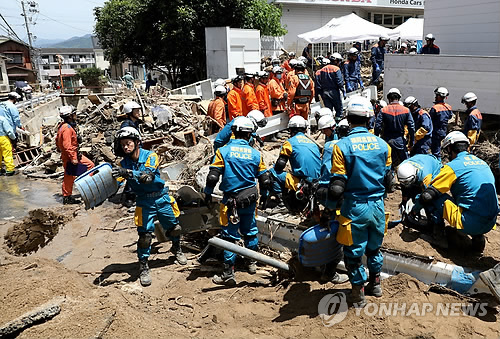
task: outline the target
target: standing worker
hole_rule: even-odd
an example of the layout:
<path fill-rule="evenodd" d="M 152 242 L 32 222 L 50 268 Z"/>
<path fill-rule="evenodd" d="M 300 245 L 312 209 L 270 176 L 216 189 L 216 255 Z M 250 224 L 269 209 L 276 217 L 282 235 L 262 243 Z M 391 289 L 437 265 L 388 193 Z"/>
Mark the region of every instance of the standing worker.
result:
<path fill-rule="evenodd" d="M 336 201 L 343 199 L 340 215 L 337 219 L 340 225 L 337 235 L 337 241 L 344 245 L 344 261 L 352 287 L 351 293 L 348 299 L 356 307 L 362 308 L 366 305 L 365 294 L 381 297 L 380 273 L 383 263 L 383 257 L 380 251 L 384 236 L 385 226 L 384 196 L 388 185 L 392 180 L 391 163 L 391 150 L 385 141 L 369 133 L 367 127 L 368 120 L 373 114 L 373 106 L 367 98 L 355 97 L 349 103 L 347 110 L 347 118 L 352 128 L 348 136 L 338 141 L 333 148 L 332 163 L 331 171 L 333 175 L 329 185 L 329 199 Z M 369 282 L 365 289 L 364 285 L 367 280 L 366 272 L 362 262 L 362 257 L 366 253 L 369 273 Z"/>
<path fill-rule="evenodd" d="M 445 137 L 447 133 L 448 122 L 453 116 L 452 106 L 444 102 L 449 94 L 448 90 L 443 87 L 439 87 L 434 90 L 435 96 L 435 101 L 433 106 L 429 112 L 432 120 L 433 129 L 433 133 L 431 141 L 431 152 L 436 158 L 441 159 L 441 142 Z"/>
<path fill-rule="evenodd" d="M 243 88 L 243 116 L 246 116 L 250 111 L 259 109 L 259 106 L 256 97 L 254 85 L 254 74 L 252 73 L 245 72 L 244 77 L 245 82 Z"/>
<path fill-rule="evenodd" d="M 288 57 L 289 57 L 282 65 L 284 69 L 288 72 L 292 71 L 292 67 L 290 66 L 290 62 L 295 59 L 295 52 L 290 52 L 289 54 L 288 52 Z"/>
<path fill-rule="evenodd" d="M 289 117 L 299 115 L 308 120 L 310 109 L 310 104 L 314 96 L 314 86 L 312 80 L 308 75 L 304 74 L 306 65 L 300 61 L 295 66 L 295 74 L 290 78 L 290 82 L 287 86 L 288 90 L 288 95 L 287 104 L 289 108 Z"/>
<path fill-rule="evenodd" d="M 275 66 L 272 71 L 274 75 L 272 79 L 268 82 L 268 88 L 271 100 L 271 108 L 273 115 L 285 112 L 286 110 L 286 103 L 288 94 L 285 91 L 283 85 L 283 81 L 282 77 L 283 73 L 283 69 L 279 66 Z"/>
<path fill-rule="evenodd" d="M 4 175 L 11 176 L 15 174 L 15 168 L 13 156 L 13 144 L 16 140 L 16 135 L 9 121 L 4 116 L 0 115 L 0 175 Z M 2 159 L 5 163 L 5 172 L 2 166 Z"/>
<path fill-rule="evenodd" d="M 343 66 L 344 70 L 343 73 L 345 77 L 345 84 L 347 93 L 355 91 L 359 88 L 362 90 L 364 89 L 364 86 L 361 75 L 361 63 L 358 57 L 359 51 L 354 47 L 349 50 L 348 54 L 348 58 L 346 62 L 345 62 Z"/>
<path fill-rule="evenodd" d="M 433 127 L 431 118 L 429 113 L 421 108 L 416 98 L 412 96 L 408 96 L 404 101 L 404 106 L 408 108 L 410 111 L 415 124 L 415 142 L 411 150 L 411 155 L 420 154 L 429 154 L 431 147 L 431 140 L 433 131 Z"/>
<path fill-rule="evenodd" d="M 475 144 L 479 137 L 481 129 L 482 123 L 482 116 L 480 112 L 476 107 L 477 97 L 474 93 L 468 91 L 462 98 L 462 102 L 467 108 L 466 112 L 467 118 L 464 125 L 464 134 L 468 137 L 471 146 Z"/>
<path fill-rule="evenodd" d="M 73 186 L 75 178 L 79 172 L 84 172 L 91 169 L 95 166 L 93 162 L 79 152 L 79 148 L 80 138 L 77 132 L 77 117 L 76 110 L 71 106 L 63 106 L 59 108 L 60 116 L 63 120 L 57 127 L 56 145 L 59 152 L 61 152 L 61 158 L 65 172 L 62 186 L 63 200 L 63 204 L 75 204 L 80 202 L 72 197 Z M 86 170 L 79 170 L 78 165 L 86 166 Z"/>
<path fill-rule="evenodd" d="M 22 128 L 19 112 L 15 104 L 21 99 L 21 96 L 15 92 L 9 92 L 8 95 L 8 100 L 0 103 L 0 115 L 6 118 L 9 123 L 16 134 L 16 128 Z"/>
<path fill-rule="evenodd" d="M 152 282 L 148 261 L 150 254 L 154 228 L 154 221 L 156 217 L 172 242 L 171 251 L 175 256 L 178 263 L 182 265 L 186 264 L 187 260 L 181 249 L 180 240 L 181 228 L 177 218 L 180 212 L 175 199 L 168 194 L 168 188 L 160 177 L 158 155 L 152 151 L 145 150 L 140 147 L 141 137 L 135 128 L 125 127 L 117 132 L 114 144 L 115 155 L 123 158 L 120 162 L 120 167 L 114 167 L 112 171 L 113 177 L 127 180 L 137 197 L 134 219 L 139 237 L 137 244 L 137 254 L 139 261 L 139 278 L 142 286 L 149 286 Z"/>
<path fill-rule="evenodd" d="M 213 121 L 217 127 L 215 127 L 211 130 L 215 133 L 225 127 L 226 121 L 226 102 L 225 100 L 227 96 L 227 92 L 225 87 L 220 85 L 215 88 L 214 94 L 215 98 L 210 103 L 208 107 L 207 115 L 213 119 Z"/>
<path fill-rule="evenodd" d="M 425 38 L 426 42 L 426 45 L 422 47 L 419 53 L 420 54 L 440 54 L 440 48 L 436 45 L 434 44 L 435 38 L 433 35 L 434 34 L 427 34 Z"/>
<path fill-rule="evenodd" d="M 123 113 L 127 115 L 127 119 L 122 122 L 120 128 L 128 127 L 132 127 L 138 130 L 139 132 L 139 124 L 142 122 L 141 117 L 141 107 L 137 102 L 133 101 L 128 101 L 123 107 Z"/>
<path fill-rule="evenodd" d="M 221 237 L 232 242 L 240 241 L 242 234 L 246 248 L 253 250 L 258 250 L 258 240 L 257 235 L 258 231 L 255 218 L 258 195 L 256 184 L 257 177 L 261 188 L 267 188 L 270 184 L 270 178 L 261 153 L 250 146 L 248 142 L 254 130 L 254 124 L 249 118 L 243 117 L 236 119 L 232 127 L 235 138 L 225 146 L 217 150 L 214 162 L 211 164 L 205 187 L 206 201 L 210 202 L 214 188 L 222 174 L 222 180 L 220 187 L 224 194 L 220 207 L 220 222 L 222 226 Z M 234 266 L 237 255 L 224 249 L 224 268 L 222 274 L 213 276 L 213 282 L 217 284 L 230 285 L 235 285 Z M 256 262 L 251 260 L 248 264 L 248 271 L 252 274 L 256 274 Z"/>
<path fill-rule="evenodd" d="M 341 92 L 345 98 L 346 97 L 343 78 L 341 69 L 337 66 L 332 64 L 328 64 L 316 72 L 315 87 L 316 92 L 322 98 L 324 106 L 334 111 L 336 120 L 341 120 L 343 112 Z"/>
<path fill-rule="evenodd" d="M 128 70 L 125 75 L 124 74 L 123 79 L 125 82 L 127 89 L 133 89 L 134 87 L 134 79 L 130 72 Z"/>
<path fill-rule="evenodd" d="M 414 141 L 415 127 L 413 119 L 409 109 L 400 104 L 401 94 L 397 88 L 391 88 L 388 93 L 387 96 L 389 104 L 381 110 L 376 119 L 374 134 L 380 136 L 392 147 L 393 165 L 396 168 L 400 163 L 408 158 L 407 140 L 405 138 L 405 126 L 407 127 L 409 134 L 409 144 L 412 145 Z"/>
<path fill-rule="evenodd" d="M 372 75 L 371 84 L 377 86 L 379 83 L 379 79 L 380 75 L 384 70 L 384 55 L 387 53 L 385 48 L 386 44 L 389 40 L 389 36 L 385 35 L 380 36 L 378 43 L 373 46 L 371 50 L 371 54 L 370 59 L 372 63 Z"/>
<path fill-rule="evenodd" d="M 256 89 L 256 98 L 259 106 L 258 110 L 262 112 L 265 117 L 271 117 L 272 115 L 270 97 L 268 87 L 267 85 L 269 80 L 269 73 L 265 71 L 259 71 L 258 73 L 259 83 Z"/>
<path fill-rule="evenodd" d="M 242 90 L 243 88 L 243 78 L 237 74 L 232 80 L 233 88 L 229 92 L 227 96 L 229 122 L 233 120 L 235 117 L 243 115 L 243 97 L 244 95 Z"/>

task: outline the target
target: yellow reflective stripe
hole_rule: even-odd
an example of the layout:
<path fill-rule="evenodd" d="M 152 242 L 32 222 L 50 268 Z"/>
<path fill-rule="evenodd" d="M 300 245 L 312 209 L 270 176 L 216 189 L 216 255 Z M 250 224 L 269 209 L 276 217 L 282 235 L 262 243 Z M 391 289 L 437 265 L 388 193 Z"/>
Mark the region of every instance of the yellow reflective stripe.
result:
<path fill-rule="evenodd" d="M 135 211 L 134 220 L 136 226 L 139 227 L 143 226 L 142 213 L 142 207 L 136 207 Z"/>
<path fill-rule="evenodd" d="M 264 162 L 262 155 L 261 154 L 260 164 L 259 162 L 258 172 L 260 173 L 264 171 L 266 171 L 267 168 Z"/>
<path fill-rule="evenodd" d="M 216 153 L 215 159 L 211 166 L 220 168 L 224 168 L 224 161 L 220 152 L 220 150 L 217 150 Z"/>
<path fill-rule="evenodd" d="M 425 128 L 421 127 L 415 134 L 415 139 L 416 141 L 420 140 L 426 136 L 428 132 Z"/>
<path fill-rule="evenodd" d="M 353 245 L 352 233 L 351 226 L 352 220 L 345 217 L 341 215 L 340 214 L 337 218 L 337 219 L 339 223 L 339 228 L 337 232 L 336 239 L 339 243 L 346 246 L 350 246 Z"/>
<path fill-rule="evenodd" d="M 174 216 L 177 218 L 179 217 L 181 213 L 177 203 L 174 197 L 170 196 L 170 204 L 171 204 Z"/>
<path fill-rule="evenodd" d="M 234 133 L 232 133 L 230 139 L 235 139 L 235 137 Z"/>
<path fill-rule="evenodd" d="M 444 193 L 448 192 L 453 184 L 456 180 L 457 179 L 456 175 L 451 167 L 447 165 L 445 165 L 441 170 L 439 174 L 432 180 L 431 185 L 439 191 L 439 192 Z"/>
<path fill-rule="evenodd" d="M 153 168 L 155 169 L 157 168 L 159 164 L 159 160 L 157 154 L 155 153 L 151 153 L 148 157 L 145 164 L 145 167 Z"/>
<path fill-rule="evenodd" d="M 295 191 L 297 191 L 297 186 L 300 182 L 300 179 L 297 177 L 289 173 L 287 173 L 285 183 L 285 187 L 288 189 Z"/>
<path fill-rule="evenodd" d="M 332 152 L 332 164 L 331 173 L 335 174 L 346 175 L 347 173 L 345 166 L 345 161 L 344 156 L 338 145 L 335 145 Z"/>
<path fill-rule="evenodd" d="M 387 143 L 388 151 L 388 156 L 386 162 L 386 167 L 390 167 L 392 164 L 392 159 L 391 155 L 392 153 L 392 149 Z"/>
<path fill-rule="evenodd" d="M 221 226 L 227 226 L 229 221 L 227 216 L 228 208 L 226 205 L 221 203 L 220 206 L 219 218 L 219 222 Z"/>
<path fill-rule="evenodd" d="M 475 144 L 477 140 L 478 136 L 478 134 L 477 130 L 469 130 L 467 134 L 467 136 L 469 140 L 471 145 Z"/>
<path fill-rule="evenodd" d="M 457 230 L 461 230 L 465 227 L 463 227 L 461 216 L 462 218 L 462 208 L 456 205 L 450 200 L 446 200 L 444 203 L 443 212 L 443 218 L 449 222 L 450 226 L 457 229 Z"/>
<path fill-rule="evenodd" d="M 292 146 L 289 141 L 286 141 L 283 145 L 280 152 L 280 155 L 284 155 L 290 157 L 292 154 Z"/>
<path fill-rule="evenodd" d="M 390 218 L 390 214 L 389 212 L 385 212 L 385 225 L 384 236 L 387 235 L 388 226 Z"/>
<path fill-rule="evenodd" d="M 423 185 L 427 187 L 431 182 L 432 178 L 432 174 L 428 174 L 425 178 L 424 176 L 423 183 Z"/>
<path fill-rule="evenodd" d="M 369 129 L 369 133 L 374 134 L 374 129 Z"/>
<path fill-rule="evenodd" d="M 408 139 L 409 131 L 408 132 L 408 127 L 406 124 L 404 127 L 404 135 L 405 139 Z"/>

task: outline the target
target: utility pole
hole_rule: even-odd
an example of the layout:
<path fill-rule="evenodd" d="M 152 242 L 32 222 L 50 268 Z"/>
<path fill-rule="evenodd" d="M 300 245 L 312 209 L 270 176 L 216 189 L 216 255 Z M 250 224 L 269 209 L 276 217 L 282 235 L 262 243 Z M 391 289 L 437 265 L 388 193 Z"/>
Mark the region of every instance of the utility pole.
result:
<path fill-rule="evenodd" d="M 39 81 L 40 73 L 38 72 L 33 48 L 32 39 L 32 34 L 30 33 L 28 21 L 28 16 L 27 18 L 25 7 L 24 0 L 21 1 L 21 2 L 23 13 L 22 15 L 24 18 L 26 28 L 29 42 L 29 52 L 33 70 L 35 71 L 36 77 L 36 84 L 38 88 L 39 86 Z M 38 4 L 34 1 L 29 1 L 28 4 L 31 7 L 28 11 L 32 13 L 36 13 L 38 12 L 37 8 L 36 8 Z M 30 16 L 30 22 L 32 18 Z"/>

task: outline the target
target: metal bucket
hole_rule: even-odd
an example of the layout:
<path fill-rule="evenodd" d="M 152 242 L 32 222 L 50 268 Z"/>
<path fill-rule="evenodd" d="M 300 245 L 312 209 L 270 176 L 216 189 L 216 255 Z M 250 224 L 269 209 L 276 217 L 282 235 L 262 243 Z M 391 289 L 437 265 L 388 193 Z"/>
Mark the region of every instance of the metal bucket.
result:
<path fill-rule="evenodd" d="M 117 192 L 118 188 L 118 183 L 115 178 L 112 177 L 112 166 L 108 163 L 104 163 L 88 171 L 76 178 L 74 184 L 80 193 L 86 209 L 90 209 L 95 207 Z"/>

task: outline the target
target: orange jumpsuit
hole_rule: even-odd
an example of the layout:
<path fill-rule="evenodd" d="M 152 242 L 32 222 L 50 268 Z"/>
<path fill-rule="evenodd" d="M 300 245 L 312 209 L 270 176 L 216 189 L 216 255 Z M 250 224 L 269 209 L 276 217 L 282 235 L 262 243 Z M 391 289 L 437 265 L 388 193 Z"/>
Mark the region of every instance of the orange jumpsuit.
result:
<path fill-rule="evenodd" d="M 274 78 L 270 80 L 268 84 L 268 88 L 271 100 L 271 109 L 273 113 L 276 111 L 286 111 L 284 96 L 285 91 L 282 84 L 281 80 L 277 79 L 278 78 Z M 279 100 L 279 102 L 276 106 L 272 104 L 273 99 Z"/>
<path fill-rule="evenodd" d="M 259 107 L 259 110 L 263 113 L 265 117 L 271 117 L 272 115 L 269 91 L 266 85 L 259 83 L 259 84 L 256 89 L 256 96 Z"/>
<path fill-rule="evenodd" d="M 78 154 L 78 144 L 76 131 L 74 129 L 69 123 L 62 123 L 58 126 L 58 130 L 56 138 L 56 144 L 58 149 L 61 153 L 61 157 L 65 171 L 62 187 L 63 196 L 71 196 L 72 193 L 75 176 L 66 174 L 66 167 L 69 162 L 78 161 L 78 163 L 86 166 L 88 171 L 95 166 L 93 162 L 83 155 Z"/>
<path fill-rule="evenodd" d="M 250 111 L 259 109 L 259 104 L 258 104 L 255 92 L 254 85 L 250 83 L 246 82 L 243 88 L 243 115 L 246 116 Z"/>
<path fill-rule="evenodd" d="M 305 74 L 301 72 L 296 75 L 293 75 L 290 80 L 288 87 L 288 95 L 287 104 L 289 108 L 289 116 L 290 118 L 295 115 L 301 115 L 304 119 L 308 120 L 308 117 L 310 109 L 310 104 L 314 95 L 314 88 L 313 84 L 312 79 L 304 80 L 299 80 L 299 74 Z M 303 89 L 308 89 L 311 91 L 311 95 L 307 97 L 309 102 L 302 104 L 303 103 L 294 102 L 296 92 L 299 87 Z"/>
<path fill-rule="evenodd" d="M 229 91 L 228 95 L 227 96 L 228 107 L 229 117 L 229 121 L 232 121 L 235 117 L 244 115 L 243 114 L 243 103 L 242 98 L 243 94 L 242 90 L 236 87 L 233 87 L 233 89 Z"/>
<path fill-rule="evenodd" d="M 213 100 L 209 103 L 208 110 L 207 114 L 216 121 L 220 128 L 222 129 L 226 123 L 225 104 L 224 99 L 220 97 L 218 97 Z"/>

